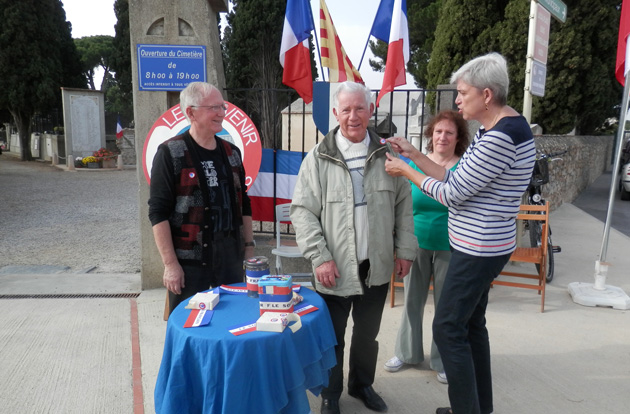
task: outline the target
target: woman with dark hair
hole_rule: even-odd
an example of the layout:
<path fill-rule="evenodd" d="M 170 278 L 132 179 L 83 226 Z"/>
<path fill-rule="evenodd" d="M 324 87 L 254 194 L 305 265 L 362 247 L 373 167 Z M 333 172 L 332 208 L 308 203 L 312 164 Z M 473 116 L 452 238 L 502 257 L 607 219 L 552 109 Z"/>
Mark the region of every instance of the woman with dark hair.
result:
<path fill-rule="evenodd" d="M 434 162 L 415 148 L 403 138 L 388 138 L 395 150 L 414 161 L 425 173 L 420 173 L 399 159 L 389 156 L 385 166 L 388 173 L 394 176 L 404 175 L 425 193 L 449 208 L 448 229 L 452 254 L 433 323 L 433 334 L 440 353 L 449 384 L 450 408 L 438 408 L 436 414 L 488 414 L 493 412 L 492 384 L 489 340 L 485 316 L 491 282 L 498 276 L 516 247 L 516 218 L 523 193 L 530 180 L 535 158 L 535 145 L 528 121 L 506 103 L 509 83 L 506 60 L 499 54 L 491 53 L 476 58 L 465 64 L 451 76 L 451 83 L 457 84 L 457 97 L 455 102 L 464 119 L 479 121 L 481 126 L 454 172 Z"/>
<path fill-rule="evenodd" d="M 397 337 L 394 356 L 385 363 L 385 371 L 396 372 L 406 364 L 417 364 L 424 361 L 422 319 L 432 277 L 433 285 L 434 307 L 438 304 L 451 255 L 448 237 L 448 208 L 424 194 L 417 186 L 412 186 L 413 211 L 415 232 L 418 242 L 418 251 L 409 275 L 404 280 L 405 305 Z M 456 111 L 446 110 L 433 117 L 426 128 L 424 134 L 429 140 L 426 147 L 428 159 L 454 172 L 469 143 L 466 121 Z M 442 383 L 448 383 L 436 343 L 432 340 L 430 356 L 430 368 L 437 372 L 437 380 Z M 421 169 L 412 162 L 411 167 L 422 173 Z"/>

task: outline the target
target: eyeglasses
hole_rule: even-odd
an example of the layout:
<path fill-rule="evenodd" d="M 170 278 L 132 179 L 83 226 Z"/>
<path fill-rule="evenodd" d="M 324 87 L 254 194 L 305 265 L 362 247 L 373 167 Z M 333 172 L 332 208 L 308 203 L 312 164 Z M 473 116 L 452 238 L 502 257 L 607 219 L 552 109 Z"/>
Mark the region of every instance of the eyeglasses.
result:
<path fill-rule="evenodd" d="M 215 112 L 216 113 L 222 111 L 227 111 L 227 107 L 228 108 L 226 104 L 222 104 L 220 105 L 214 105 L 206 106 L 202 105 L 196 106 L 192 106 L 190 107 L 197 108 L 208 108 L 211 112 Z"/>

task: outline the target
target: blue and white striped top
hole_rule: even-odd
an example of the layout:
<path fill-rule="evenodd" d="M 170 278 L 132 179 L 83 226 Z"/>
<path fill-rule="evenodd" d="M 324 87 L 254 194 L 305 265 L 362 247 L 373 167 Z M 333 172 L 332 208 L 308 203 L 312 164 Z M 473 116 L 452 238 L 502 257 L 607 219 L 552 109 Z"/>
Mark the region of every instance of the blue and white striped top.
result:
<path fill-rule="evenodd" d="M 424 180 L 421 188 L 423 192 L 449 208 L 449 218 L 448 222 L 449 240 L 452 248 L 474 256 L 497 256 L 510 253 L 516 248 L 516 227 L 515 218 L 519 210 L 522 195 L 526 189 L 530 180 L 535 160 L 535 145 L 529 125 L 523 116 L 518 116 L 501 118 L 494 127 L 487 131 L 481 126 L 454 172 L 447 170 L 443 182 L 430 177 Z"/>

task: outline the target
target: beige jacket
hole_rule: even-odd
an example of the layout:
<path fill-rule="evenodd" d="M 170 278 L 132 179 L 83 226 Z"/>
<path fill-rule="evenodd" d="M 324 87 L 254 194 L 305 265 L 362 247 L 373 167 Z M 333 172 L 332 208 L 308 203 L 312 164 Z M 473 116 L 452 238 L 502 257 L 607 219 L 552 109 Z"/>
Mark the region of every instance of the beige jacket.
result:
<path fill-rule="evenodd" d="M 323 293 L 341 296 L 357 295 L 364 293 L 359 280 L 354 227 L 354 197 L 351 176 L 346 164 L 334 141 L 337 128 L 327 134 L 323 141 L 310 151 L 303 161 L 298 176 L 291 207 L 291 217 L 296 233 L 297 243 L 305 258 L 311 261 L 313 270 L 324 262 L 334 260 L 341 275 L 334 288 L 325 288 L 316 280 L 316 289 Z M 366 196 L 369 222 L 368 251 L 370 270 L 366 282 L 368 286 L 385 284 L 389 282 L 394 266 L 394 254 L 401 259 L 414 260 L 417 248 L 417 240 L 415 236 L 410 185 L 406 177 L 389 177 L 384 168 L 386 147 L 379 143 L 379 136 L 368 128 L 370 139 L 364 174 L 364 192 Z"/>

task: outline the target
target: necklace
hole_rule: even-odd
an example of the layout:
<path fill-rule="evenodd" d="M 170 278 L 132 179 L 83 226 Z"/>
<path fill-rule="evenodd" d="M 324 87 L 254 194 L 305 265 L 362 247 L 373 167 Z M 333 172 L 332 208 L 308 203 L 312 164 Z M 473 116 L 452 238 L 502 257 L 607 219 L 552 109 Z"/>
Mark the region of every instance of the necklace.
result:
<path fill-rule="evenodd" d="M 490 127 L 487 129 L 491 129 L 495 126 L 502 111 L 500 109 L 495 116 L 492 122 Z"/>
<path fill-rule="evenodd" d="M 439 162 L 435 160 L 434 161 L 436 164 L 444 168 L 448 165 L 455 156 L 455 153 L 444 162 Z"/>

